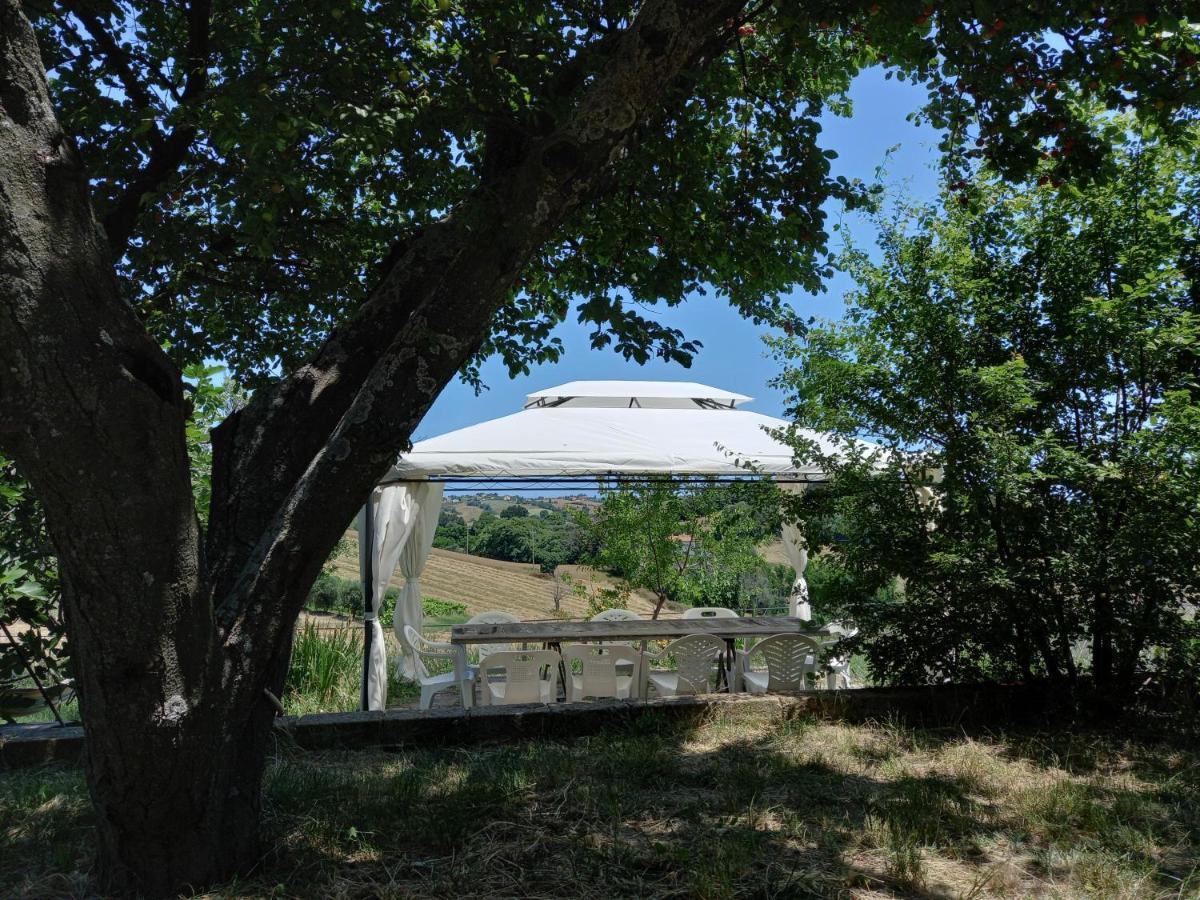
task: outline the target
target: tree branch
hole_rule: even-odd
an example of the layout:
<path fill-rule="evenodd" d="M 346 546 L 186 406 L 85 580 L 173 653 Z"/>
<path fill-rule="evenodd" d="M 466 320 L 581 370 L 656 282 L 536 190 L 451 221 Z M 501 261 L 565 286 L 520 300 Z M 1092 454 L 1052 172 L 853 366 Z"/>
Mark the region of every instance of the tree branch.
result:
<path fill-rule="evenodd" d="M 192 124 L 176 125 L 165 137 L 155 128 L 160 136 L 143 167 L 131 180 L 103 221 L 113 259 L 119 259 L 124 255 L 137 223 L 143 202 L 175 174 L 186 159 L 198 135 L 198 127 Z M 185 54 L 187 68 L 184 89 L 178 101 L 181 108 L 194 105 L 208 88 L 208 61 L 210 49 L 212 0 L 192 0 L 187 9 L 188 39 Z M 146 101 L 149 109 L 149 94 L 141 93 Z M 100 32 L 108 35 L 101 25 Z"/>
<path fill-rule="evenodd" d="M 735 0 L 649 0 L 620 37 L 607 64 L 579 100 L 570 119 L 542 136 L 530 136 L 523 155 L 498 170 L 453 212 L 409 244 L 354 319 L 336 331 L 315 358 L 214 431 L 213 515 L 208 542 L 215 598 L 223 598 L 220 616 L 232 642 L 252 632 L 256 641 L 268 637 L 261 632 L 287 620 L 304 597 L 283 597 L 277 592 L 306 586 L 370 489 L 388 468 L 442 388 L 477 350 L 521 269 L 570 214 L 592 198 L 635 129 L 660 113 L 667 90 L 686 69 L 727 46 L 732 30 L 724 25 L 743 5 Z"/>
<path fill-rule="evenodd" d="M 101 56 L 110 66 L 126 94 L 139 110 L 150 111 L 153 105 L 152 98 L 148 89 L 136 74 L 132 57 L 117 41 L 90 4 L 69 4 L 68 9 L 82 24 L 96 45 Z M 161 136 L 161 132 L 155 127 L 155 133 Z"/>

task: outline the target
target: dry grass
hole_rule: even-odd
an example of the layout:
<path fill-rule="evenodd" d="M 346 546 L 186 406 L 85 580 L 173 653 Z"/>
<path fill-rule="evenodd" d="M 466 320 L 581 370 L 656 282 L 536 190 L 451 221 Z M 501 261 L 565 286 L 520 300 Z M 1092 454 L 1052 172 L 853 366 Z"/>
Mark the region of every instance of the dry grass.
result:
<path fill-rule="evenodd" d="M 537 565 L 494 560 L 434 547 L 421 578 L 423 594 L 466 604 L 469 616 L 487 610 L 501 610 L 511 612 L 526 621 L 551 618 L 554 610 L 554 578 L 540 573 Z M 353 580 L 359 579 L 357 532 L 347 531 L 349 550 L 333 562 L 333 571 L 341 577 Z M 560 570 L 577 582 L 594 583 L 600 586 L 611 586 L 616 583 L 612 577 L 583 566 L 560 566 Z M 568 592 L 561 602 L 563 612 L 570 617 L 585 617 L 587 601 Z M 628 603 L 630 608 L 647 616 L 653 609 L 654 601 L 649 592 L 635 592 Z M 391 585 L 403 587 L 403 578 L 393 576 Z"/>
<path fill-rule="evenodd" d="M 1200 896 L 1200 757 L 1188 750 L 1094 734 L 974 734 L 912 730 L 895 725 L 847 726 L 747 712 L 724 715 L 696 728 L 675 727 L 648 712 L 635 726 L 602 737 L 466 749 L 308 754 L 280 749 L 267 777 L 267 827 L 277 847 L 249 879 L 222 887 L 213 897 L 618 897 L 1182 898 Z M 0 883 L 12 897 L 76 896 L 85 892 L 90 822 L 80 772 L 53 768 L 0 776 Z"/>

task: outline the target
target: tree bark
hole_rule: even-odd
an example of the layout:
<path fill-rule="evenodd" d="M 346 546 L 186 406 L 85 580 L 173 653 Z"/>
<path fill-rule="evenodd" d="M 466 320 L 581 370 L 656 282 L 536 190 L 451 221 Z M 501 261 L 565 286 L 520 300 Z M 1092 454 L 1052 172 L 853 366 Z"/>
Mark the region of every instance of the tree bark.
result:
<path fill-rule="evenodd" d="M 62 574 L 63 595 L 84 722 L 88 781 L 98 816 L 99 877 L 104 889 L 162 895 L 188 884 L 203 885 L 255 860 L 260 778 L 270 714 L 245 688 L 225 693 L 211 606 L 204 599 L 199 526 L 193 506 L 184 433 L 186 414 L 181 377 L 119 294 L 104 235 L 92 215 L 86 170 L 53 115 L 33 33 L 12 0 L 0 6 L 0 107 L 0 341 L 4 346 L 0 401 L 0 444 L 17 459 L 44 505 Z"/>
<path fill-rule="evenodd" d="M 522 268 L 573 212 L 604 189 L 607 173 L 633 135 L 657 115 L 675 79 L 728 42 L 741 3 L 728 0 L 648 0 L 614 44 L 609 64 L 582 94 L 568 120 L 509 141 L 464 204 L 395 254 L 391 267 L 364 307 L 302 368 L 259 395 L 214 434 L 214 492 L 209 533 L 202 539 L 191 492 L 185 435 L 188 413 L 181 376 L 120 295 L 108 239 L 94 218 L 85 168 L 55 118 L 36 41 L 17 0 L 0 0 L 0 447 L 17 461 L 43 503 L 60 562 L 64 601 L 85 726 L 88 781 L 97 814 L 100 886 L 107 892 L 163 896 L 211 884 L 246 870 L 257 860 L 261 783 L 274 711 L 262 692 L 281 693 L 296 617 L 319 568 L 362 500 L 389 466 L 439 392 L 479 347 Z"/>

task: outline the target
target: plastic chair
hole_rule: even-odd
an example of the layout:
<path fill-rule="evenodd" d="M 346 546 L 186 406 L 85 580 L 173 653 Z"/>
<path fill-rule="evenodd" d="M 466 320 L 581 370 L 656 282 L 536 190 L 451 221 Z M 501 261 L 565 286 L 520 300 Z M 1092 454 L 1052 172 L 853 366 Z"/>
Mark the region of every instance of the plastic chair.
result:
<path fill-rule="evenodd" d="M 641 653 L 623 644 L 604 644 L 579 644 L 569 645 L 564 648 L 563 656 L 568 672 L 568 699 L 574 701 L 589 698 L 604 698 L 627 699 L 636 697 L 640 681 L 640 669 Z M 576 674 L 571 671 L 576 660 L 581 664 L 581 674 Z"/>
<path fill-rule="evenodd" d="M 758 643 L 750 650 L 739 653 L 742 682 L 749 693 L 792 693 L 809 689 L 808 676 L 818 672 L 821 648 L 817 642 L 807 636 L 794 634 L 781 634 L 768 637 Z M 765 661 L 767 671 L 755 670 L 751 663 L 751 659 L 759 656 Z"/>
<path fill-rule="evenodd" d="M 633 611 L 626 609 L 614 608 L 603 610 L 592 617 L 589 621 L 628 621 L 641 620 L 645 617 Z M 645 640 L 638 642 L 630 640 L 611 640 L 595 642 L 601 646 L 623 646 L 632 647 L 639 643 L 644 651 L 646 644 Z M 620 666 L 620 674 L 632 677 L 640 674 L 639 670 L 640 664 L 640 657 L 638 658 L 638 666 L 631 667 L 623 663 Z"/>
<path fill-rule="evenodd" d="M 644 617 L 633 611 L 626 609 L 613 608 L 604 610 L 591 617 L 589 621 L 627 621 L 640 620 Z"/>
<path fill-rule="evenodd" d="M 684 611 L 681 618 L 686 619 L 719 619 L 740 618 L 739 614 L 731 609 L 719 607 L 691 607 Z M 727 660 L 726 683 L 732 693 L 740 687 L 740 673 L 738 666 L 737 657 L 732 660 Z"/>
<path fill-rule="evenodd" d="M 718 661 L 725 649 L 725 642 L 713 635 L 695 634 L 680 638 L 670 643 L 659 653 L 644 652 L 644 657 L 657 662 L 671 657 L 676 663 L 676 670 L 648 670 L 645 676 L 660 696 L 668 697 L 684 694 L 708 693 L 712 689 L 711 678 L 717 668 Z"/>
<path fill-rule="evenodd" d="M 826 682 L 826 687 L 830 689 L 848 689 L 852 687 L 851 661 L 849 655 L 827 657 L 825 667 L 827 671 Z M 854 627 L 848 627 L 837 621 L 829 623 L 823 630 L 831 636 L 821 641 L 822 648 L 827 649 L 834 646 L 844 637 L 853 637 L 858 634 L 858 629 Z"/>
<path fill-rule="evenodd" d="M 501 651 L 493 653 L 480 663 L 476 676 L 486 702 L 496 704 L 549 703 L 556 701 L 560 667 L 563 659 L 557 652 L 549 650 L 523 650 L 519 651 Z M 492 675 L 503 672 L 503 680 L 493 680 Z"/>
<path fill-rule="evenodd" d="M 686 619 L 729 618 L 738 618 L 740 614 L 727 608 L 713 607 L 692 607 L 684 611 L 681 618 Z"/>
<path fill-rule="evenodd" d="M 521 621 L 519 617 L 507 612 L 496 610 L 490 610 L 479 613 L 467 620 L 466 624 L 515 624 Z M 516 645 L 510 643 L 476 644 L 477 658 L 481 663 L 488 656 L 494 653 L 522 649 Z"/>
<path fill-rule="evenodd" d="M 436 694 L 449 688 L 457 688 L 463 701 L 463 685 L 472 681 L 473 673 L 469 669 L 463 673 L 463 683 L 460 683 L 458 675 L 453 671 L 443 674 L 431 675 L 423 662 L 426 659 L 448 660 L 457 664 L 460 649 L 447 642 L 436 642 L 425 639 L 412 625 L 405 625 L 403 630 L 405 640 L 412 654 L 414 671 L 421 690 L 419 707 L 423 710 L 429 709 Z"/>
<path fill-rule="evenodd" d="M 17 718 L 33 715 L 51 708 L 46 702 L 47 698 L 55 708 L 60 708 L 74 696 L 74 680 L 69 678 L 56 683 L 42 685 L 46 695 L 35 686 L 29 687 L 14 687 L 12 682 L 0 683 L 0 719 L 14 725 Z"/>

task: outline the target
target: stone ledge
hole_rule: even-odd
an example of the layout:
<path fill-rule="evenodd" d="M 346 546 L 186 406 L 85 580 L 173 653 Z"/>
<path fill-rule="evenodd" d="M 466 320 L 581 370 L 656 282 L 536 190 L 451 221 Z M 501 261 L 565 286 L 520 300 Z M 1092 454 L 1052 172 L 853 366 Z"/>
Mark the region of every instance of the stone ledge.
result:
<path fill-rule="evenodd" d="M 684 721 L 697 721 L 713 714 L 754 717 L 773 709 L 786 718 L 802 715 L 845 721 L 900 720 L 916 726 L 1050 722 L 1063 700 L 1043 683 L 1009 685 L 947 685 L 907 688 L 876 688 L 841 691 L 814 691 L 785 696 L 732 695 L 720 694 L 651 700 L 642 702 L 614 700 L 588 702 L 481 707 L 467 711 L 451 708 L 422 711 L 414 709 L 324 714 L 279 718 L 275 726 L 281 738 L 304 750 L 321 750 L 338 748 L 434 746 L 547 738 L 569 738 L 594 734 L 649 714 Z M 83 727 L 39 723 L 0 727 L 0 771 L 52 762 L 79 762 L 83 751 Z"/>
<path fill-rule="evenodd" d="M 60 725 L 56 723 L 37 723 L 6 726 L 0 726 L 0 771 L 16 768 L 33 766 L 53 762 L 79 762 L 82 756 L 84 733 L 82 725 Z"/>

